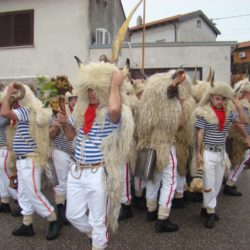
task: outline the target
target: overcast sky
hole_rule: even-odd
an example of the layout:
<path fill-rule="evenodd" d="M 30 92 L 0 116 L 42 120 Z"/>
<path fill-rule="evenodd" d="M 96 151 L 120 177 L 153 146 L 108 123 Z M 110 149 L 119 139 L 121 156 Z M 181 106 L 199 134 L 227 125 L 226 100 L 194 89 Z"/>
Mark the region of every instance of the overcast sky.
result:
<path fill-rule="evenodd" d="M 244 15 L 248 15 L 248 16 L 223 19 L 221 20 L 214 20 L 216 27 L 220 30 L 221 34 L 217 38 L 218 41 L 236 41 L 241 42 L 250 40 L 250 0 L 190 0 L 146 0 L 146 22 L 148 22 L 172 16 L 179 14 L 183 14 L 194 11 L 198 10 L 202 10 L 209 19 L 218 18 L 237 16 Z M 136 0 L 122 0 L 123 6 L 126 14 L 126 16 L 129 12 L 138 1 Z M 131 19 L 130 27 L 136 25 L 136 20 L 137 16 L 143 14 L 143 5 L 141 5 L 135 14 L 132 20 Z"/>

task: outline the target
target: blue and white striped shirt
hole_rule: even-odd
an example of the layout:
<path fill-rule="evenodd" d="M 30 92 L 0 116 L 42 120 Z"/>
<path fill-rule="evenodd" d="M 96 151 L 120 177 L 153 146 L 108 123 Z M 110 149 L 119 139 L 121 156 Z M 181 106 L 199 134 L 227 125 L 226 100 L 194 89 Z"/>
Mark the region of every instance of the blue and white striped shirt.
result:
<path fill-rule="evenodd" d="M 36 144 L 29 134 L 29 110 L 26 108 L 22 107 L 18 109 L 13 109 L 17 117 L 17 127 L 15 135 L 13 142 L 13 147 L 15 155 L 18 156 L 26 155 L 28 153 L 33 153 L 36 148 Z"/>
<path fill-rule="evenodd" d="M 6 146 L 6 129 L 7 127 L 10 123 L 9 119 L 2 116 L 0 116 L 0 147 L 2 147 Z"/>
<path fill-rule="evenodd" d="M 204 136 L 203 141 L 205 144 L 214 145 L 224 145 L 226 136 L 229 129 L 230 122 L 235 123 L 238 117 L 237 113 L 235 112 L 231 112 L 227 118 L 225 124 L 223 131 L 220 130 L 218 124 L 212 124 L 207 122 L 203 117 L 199 116 L 198 116 L 196 120 L 195 127 L 199 129 L 204 129 Z"/>
<path fill-rule="evenodd" d="M 52 139 L 52 144 L 53 148 L 63 151 L 71 155 L 73 155 L 74 151 L 73 146 L 73 142 L 66 137 L 62 131 L 59 131 L 57 135 Z M 50 121 L 50 127 L 51 127 L 55 119 L 55 116 L 53 115 L 51 120 Z"/>
<path fill-rule="evenodd" d="M 120 123 L 113 123 L 108 116 L 106 116 L 105 123 L 103 128 L 95 121 L 91 129 L 87 135 L 85 134 L 84 133 L 82 127 L 79 131 L 76 137 L 76 141 L 75 158 L 76 161 L 82 164 L 95 164 L 99 163 L 103 161 L 103 154 L 101 148 L 102 140 L 109 135 L 116 129 L 120 126 Z M 69 124 L 73 127 L 75 127 L 75 122 L 72 116 L 71 116 L 69 120 Z"/>

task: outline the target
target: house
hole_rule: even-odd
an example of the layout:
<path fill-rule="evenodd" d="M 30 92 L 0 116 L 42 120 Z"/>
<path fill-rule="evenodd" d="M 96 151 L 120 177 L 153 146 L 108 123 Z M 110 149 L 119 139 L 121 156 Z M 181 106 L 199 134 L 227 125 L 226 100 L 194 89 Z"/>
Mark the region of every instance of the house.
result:
<path fill-rule="evenodd" d="M 89 47 L 92 44 L 100 45 L 105 44 L 110 44 L 125 19 L 125 14 L 120 0 L 76 0 L 72 1 L 64 0 L 57 1 L 57 0 L 46 1 L 40 0 L 1 0 L 0 17 L 0 81 L 3 82 L 17 81 L 32 82 L 37 75 L 53 76 L 63 74 L 67 75 L 71 82 L 75 83 L 78 70 L 74 59 L 75 54 L 85 62 L 90 62 Z"/>
<path fill-rule="evenodd" d="M 250 72 L 250 41 L 248 41 L 244 42 L 238 43 L 234 50 L 232 54 L 232 82 L 234 83 L 236 82 L 246 75 L 248 75 Z"/>
<path fill-rule="evenodd" d="M 197 79 L 204 79 L 209 73 L 209 67 L 215 70 L 215 80 L 218 80 L 230 83 L 231 67 L 231 48 L 236 45 L 236 41 L 224 41 L 220 42 L 216 41 L 216 37 L 221 33 L 205 14 L 200 10 L 190 13 L 177 15 L 145 24 L 145 41 L 144 45 L 145 51 L 145 74 L 150 75 L 159 72 L 165 72 L 170 69 L 178 68 L 181 64 L 192 78 L 196 67 L 198 71 Z M 140 68 L 142 64 L 142 31 L 141 18 L 138 18 L 138 25 L 129 29 L 130 37 L 130 42 L 125 42 L 121 54 L 119 65 L 123 65 L 127 57 L 130 58 L 133 77 L 140 77 Z M 111 54 L 111 46 L 107 45 L 101 46 L 94 44 L 90 46 L 90 58 L 93 62 L 98 59 L 98 55 L 103 54 Z"/>
<path fill-rule="evenodd" d="M 185 14 L 181 14 L 170 17 L 147 23 L 145 26 L 145 35 L 147 38 L 147 42 L 179 42 L 212 41 L 216 41 L 216 37 L 221 33 L 212 22 L 206 16 L 201 10 Z M 140 17 L 137 20 L 137 26 L 130 28 L 131 43 L 137 43 L 141 41 L 143 26 Z"/>

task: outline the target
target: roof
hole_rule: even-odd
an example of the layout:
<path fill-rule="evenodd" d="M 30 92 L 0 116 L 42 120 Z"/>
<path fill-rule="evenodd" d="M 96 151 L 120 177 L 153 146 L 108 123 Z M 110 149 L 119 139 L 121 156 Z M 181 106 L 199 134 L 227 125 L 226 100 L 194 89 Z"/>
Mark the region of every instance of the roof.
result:
<path fill-rule="evenodd" d="M 170 17 L 150 22 L 145 24 L 145 28 L 147 29 L 152 28 L 157 26 L 162 25 L 179 22 L 182 22 L 199 16 L 203 18 L 203 19 L 211 28 L 217 35 L 222 33 L 216 28 L 216 27 L 210 19 L 200 10 L 193 12 L 184 14 L 180 14 Z M 139 31 L 143 29 L 143 25 L 139 25 L 141 26 L 136 26 L 129 28 L 130 32 L 135 32 Z"/>
<path fill-rule="evenodd" d="M 238 42 L 237 49 L 250 47 L 250 41 L 248 41 L 239 43 Z"/>

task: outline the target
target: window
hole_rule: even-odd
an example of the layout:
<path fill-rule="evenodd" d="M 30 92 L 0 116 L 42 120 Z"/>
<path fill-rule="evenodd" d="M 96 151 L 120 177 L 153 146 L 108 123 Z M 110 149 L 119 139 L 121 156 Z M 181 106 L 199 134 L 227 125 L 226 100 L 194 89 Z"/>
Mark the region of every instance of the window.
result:
<path fill-rule="evenodd" d="M 201 21 L 202 20 L 197 20 L 196 27 L 201 29 L 202 24 Z"/>
<path fill-rule="evenodd" d="M 12 46 L 33 45 L 34 43 L 34 10 L 24 10 L 26 11 L 10 12 L 0 13 L 0 47 Z"/>

